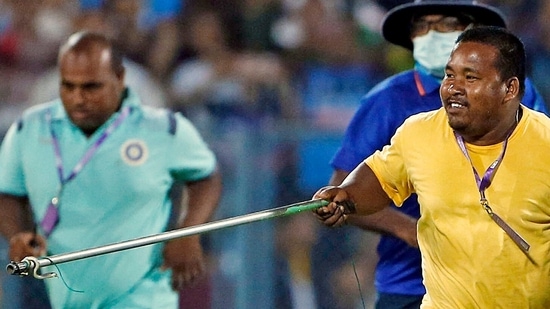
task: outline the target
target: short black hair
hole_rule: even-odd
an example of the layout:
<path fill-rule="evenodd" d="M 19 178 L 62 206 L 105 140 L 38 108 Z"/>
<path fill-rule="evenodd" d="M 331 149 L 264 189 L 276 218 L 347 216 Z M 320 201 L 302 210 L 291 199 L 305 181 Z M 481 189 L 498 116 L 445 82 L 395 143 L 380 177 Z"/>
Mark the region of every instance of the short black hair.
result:
<path fill-rule="evenodd" d="M 505 80 L 514 77 L 519 78 L 519 91 L 520 97 L 523 96 L 525 89 L 526 67 L 526 56 L 524 44 L 519 37 L 515 35 L 510 31 L 504 28 L 492 26 L 480 26 L 465 30 L 460 34 L 456 42 L 477 42 L 495 47 L 499 53 L 494 65 L 499 70 L 502 80 Z"/>
<path fill-rule="evenodd" d="M 73 33 L 63 45 L 62 45 L 59 52 L 60 56 L 67 51 L 84 52 L 91 50 L 95 45 L 109 50 L 111 57 L 111 69 L 118 75 L 124 73 L 123 59 L 123 55 L 116 47 L 113 41 L 103 34 L 97 32 L 85 31 Z"/>

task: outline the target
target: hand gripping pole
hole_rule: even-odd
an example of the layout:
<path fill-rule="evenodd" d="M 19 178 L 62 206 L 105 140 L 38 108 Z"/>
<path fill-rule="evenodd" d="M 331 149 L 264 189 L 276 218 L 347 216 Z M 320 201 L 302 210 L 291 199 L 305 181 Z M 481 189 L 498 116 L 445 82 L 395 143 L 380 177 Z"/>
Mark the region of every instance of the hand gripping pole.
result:
<path fill-rule="evenodd" d="M 152 235 L 93 248 L 73 252 L 38 258 L 34 257 L 25 257 L 22 261 L 18 262 L 11 261 L 6 267 L 7 273 L 13 275 L 26 276 L 31 274 L 38 279 L 44 279 L 57 276 L 57 273 L 47 273 L 41 276 L 39 273 L 40 268 L 43 267 L 92 257 L 153 244 L 179 238 L 203 233 L 253 222 L 296 214 L 305 211 L 318 209 L 329 204 L 329 202 L 321 199 L 316 199 L 292 204 L 225 219 L 220 220 Z"/>

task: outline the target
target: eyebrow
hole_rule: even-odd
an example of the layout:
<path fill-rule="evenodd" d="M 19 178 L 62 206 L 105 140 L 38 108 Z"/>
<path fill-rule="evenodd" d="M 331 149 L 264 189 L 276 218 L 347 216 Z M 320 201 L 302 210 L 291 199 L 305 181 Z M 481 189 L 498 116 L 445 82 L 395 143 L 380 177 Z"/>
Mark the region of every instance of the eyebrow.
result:
<path fill-rule="evenodd" d="M 476 69 L 471 66 L 462 66 L 460 70 L 460 71 L 468 73 L 479 73 L 480 71 Z M 457 71 L 457 69 L 451 65 L 451 62 L 448 62 L 445 67 L 445 70 L 450 70 Z"/>
<path fill-rule="evenodd" d="M 469 73 L 479 73 L 479 70 L 473 69 L 475 68 L 467 67 L 463 69 L 464 72 Z"/>
<path fill-rule="evenodd" d="M 61 80 L 61 84 L 63 85 L 76 87 L 85 88 L 92 88 L 100 86 L 104 83 L 101 82 L 94 81 L 81 83 L 76 83 L 65 80 Z"/>

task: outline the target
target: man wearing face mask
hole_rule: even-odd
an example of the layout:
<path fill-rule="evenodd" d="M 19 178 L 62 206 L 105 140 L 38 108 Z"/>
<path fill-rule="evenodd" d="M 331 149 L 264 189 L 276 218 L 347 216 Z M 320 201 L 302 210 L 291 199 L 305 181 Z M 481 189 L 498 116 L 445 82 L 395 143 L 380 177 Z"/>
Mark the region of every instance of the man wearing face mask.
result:
<path fill-rule="evenodd" d="M 348 127 L 341 146 L 336 153 L 330 163 L 334 170 L 329 185 L 338 185 L 366 157 L 390 142 L 390 138 L 408 116 L 442 107 L 439 92 L 440 84 L 444 76 L 444 69 L 456 39 L 466 28 L 481 25 L 506 26 L 504 17 L 496 8 L 469 0 L 417 0 L 413 2 L 397 6 L 387 13 L 382 23 L 382 34 L 387 41 L 411 50 L 415 61 L 414 69 L 399 73 L 384 80 L 363 97 L 361 105 Z M 379 258 L 375 273 L 375 284 L 377 292 L 376 309 L 419 308 L 425 291 L 422 281 L 421 260 L 416 238 L 416 222 L 419 216 L 419 207 L 416 196 L 412 196 L 400 208 L 392 206 L 367 217 L 348 216 L 347 223 L 365 230 L 379 232 L 381 236 L 377 249 Z M 330 289 L 331 271 L 346 263 L 345 258 L 352 256 L 353 246 L 350 241 L 358 230 L 353 227 L 344 227 L 336 231 L 322 228 L 313 249 L 312 266 L 327 265 L 322 267 L 312 267 L 314 287 L 318 308 L 336 308 L 334 297 Z M 525 94 L 521 103 L 536 110 L 548 113 L 542 98 L 527 78 Z"/>

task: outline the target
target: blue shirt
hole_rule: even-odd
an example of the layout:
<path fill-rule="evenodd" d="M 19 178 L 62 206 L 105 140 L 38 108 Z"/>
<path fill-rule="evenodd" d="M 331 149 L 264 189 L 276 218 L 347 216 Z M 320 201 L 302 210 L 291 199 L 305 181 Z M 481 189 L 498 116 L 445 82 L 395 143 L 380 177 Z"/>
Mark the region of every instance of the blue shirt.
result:
<path fill-rule="evenodd" d="M 168 192 L 175 181 L 193 181 L 205 178 L 213 172 L 216 162 L 214 155 L 190 122 L 181 115 L 141 105 L 134 93 L 129 91 L 121 108 L 130 107 L 130 114 L 104 141 L 78 175 L 64 186 L 59 198 L 60 221 L 48 239 L 48 255 L 66 253 L 160 233 L 166 230 L 172 207 Z M 39 224 L 45 213 L 49 201 L 58 194 L 60 183 L 56 168 L 50 125 L 46 118 L 48 111 L 52 114 L 51 125 L 59 141 L 65 178 L 85 153 L 119 114 L 115 114 L 88 139 L 69 119 L 59 99 L 52 102 L 36 106 L 25 112 L 21 120 L 10 128 L 0 149 L 0 192 L 20 196 L 28 196 L 32 207 L 35 221 Z M 62 264 L 44 270 L 60 272 L 70 287 L 84 293 L 75 293 L 64 286 L 62 280 L 53 279 L 45 281 L 50 287 L 50 298 L 55 308 L 93 308 L 106 305 L 128 292 L 147 276 L 155 272 L 161 264 L 161 244 L 157 244 Z"/>
<path fill-rule="evenodd" d="M 414 114 L 440 108 L 442 104 L 439 94 L 440 81 L 434 77 L 424 73 L 420 70 L 409 70 L 388 78 L 376 86 L 362 98 L 360 107 L 354 116 L 346 131 L 342 144 L 332 159 L 330 164 L 333 168 L 350 172 L 369 155 L 389 143 L 392 136 L 405 119 Z M 421 259 L 419 250 L 409 246 L 403 241 L 392 236 L 382 235 L 378 247 L 379 261 L 376 268 L 375 284 L 379 292 L 386 293 L 409 295 L 423 295 L 425 291 L 422 282 Z M 526 79 L 525 94 L 521 103 L 531 108 L 548 114 L 545 103 L 530 81 Z M 416 195 L 412 195 L 401 207 L 395 208 L 417 219 L 420 215 Z"/>

